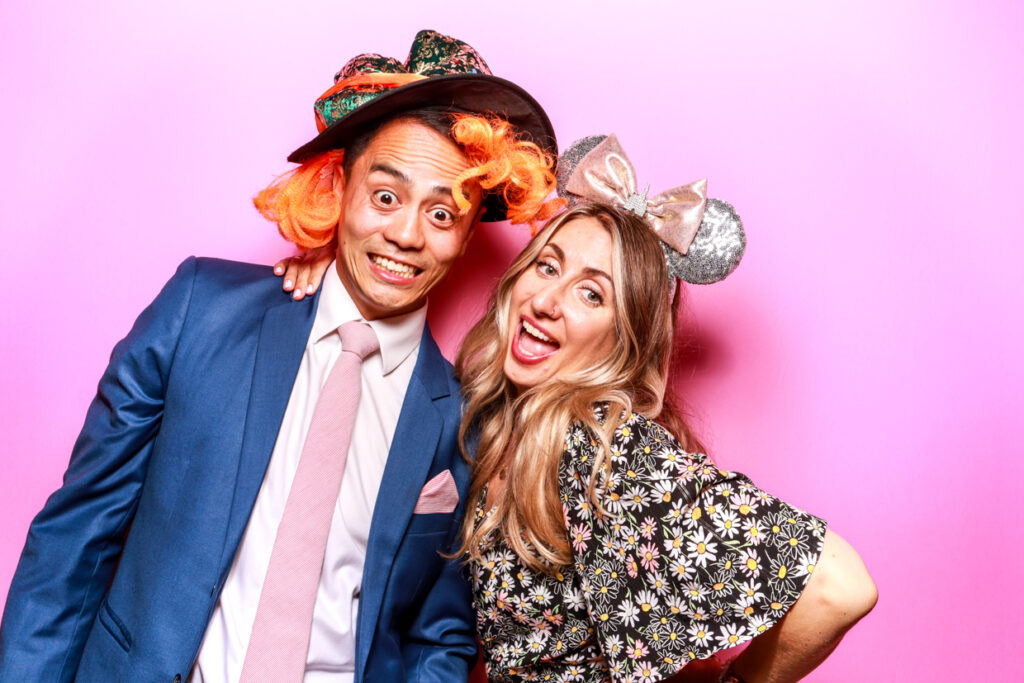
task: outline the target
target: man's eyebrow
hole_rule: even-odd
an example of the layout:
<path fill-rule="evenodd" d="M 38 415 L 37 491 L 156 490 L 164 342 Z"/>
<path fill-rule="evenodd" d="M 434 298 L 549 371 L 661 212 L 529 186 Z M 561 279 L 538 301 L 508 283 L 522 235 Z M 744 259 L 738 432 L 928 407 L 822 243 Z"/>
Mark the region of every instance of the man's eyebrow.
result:
<path fill-rule="evenodd" d="M 381 162 L 374 162 L 370 168 L 370 172 L 382 172 L 394 178 L 403 184 L 407 186 L 412 184 L 411 178 L 403 172 L 393 167 Z M 454 193 L 452 187 L 448 186 L 434 185 L 430 191 L 431 195 L 449 197 Z"/>
<path fill-rule="evenodd" d="M 370 172 L 381 172 L 391 176 L 406 185 L 410 185 L 411 181 L 409 176 L 395 168 L 379 162 L 374 162 L 370 168 Z"/>
<path fill-rule="evenodd" d="M 607 279 L 610 283 L 614 282 L 610 275 L 604 271 L 597 268 L 589 267 L 583 268 L 583 272 L 589 276 L 603 277 Z M 545 246 L 550 247 L 556 254 L 559 260 L 564 262 L 565 258 L 565 254 L 561 247 L 552 241 L 547 243 Z"/>

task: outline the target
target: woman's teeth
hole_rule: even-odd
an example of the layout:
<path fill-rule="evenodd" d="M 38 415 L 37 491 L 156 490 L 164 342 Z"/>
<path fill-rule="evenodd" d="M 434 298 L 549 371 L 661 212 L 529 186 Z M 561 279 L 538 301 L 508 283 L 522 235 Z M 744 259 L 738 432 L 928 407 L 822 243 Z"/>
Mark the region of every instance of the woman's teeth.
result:
<path fill-rule="evenodd" d="M 513 352 L 519 359 L 528 362 L 537 362 L 548 357 L 559 349 L 559 343 L 554 340 L 534 325 L 524 319 L 521 319 L 521 326 Z"/>
<path fill-rule="evenodd" d="M 549 336 L 545 334 L 525 320 L 523 320 L 522 323 L 524 330 L 529 334 L 542 341 L 551 343 L 554 341 Z"/>
<path fill-rule="evenodd" d="M 393 273 L 409 277 L 415 276 L 417 269 L 411 266 L 393 261 L 385 257 L 375 255 L 371 257 L 375 264 Z"/>

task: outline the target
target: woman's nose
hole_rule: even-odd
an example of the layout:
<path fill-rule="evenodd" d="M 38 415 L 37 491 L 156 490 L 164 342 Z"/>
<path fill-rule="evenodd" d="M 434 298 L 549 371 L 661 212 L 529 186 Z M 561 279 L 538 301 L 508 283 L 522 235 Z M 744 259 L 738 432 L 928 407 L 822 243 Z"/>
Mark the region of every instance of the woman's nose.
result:
<path fill-rule="evenodd" d="M 557 318 L 560 314 L 560 291 L 556 284 L 552 283 L 536 291 L 531 299 L 531 303 L 533 310 L 536 315 L 550 318 Z"/>

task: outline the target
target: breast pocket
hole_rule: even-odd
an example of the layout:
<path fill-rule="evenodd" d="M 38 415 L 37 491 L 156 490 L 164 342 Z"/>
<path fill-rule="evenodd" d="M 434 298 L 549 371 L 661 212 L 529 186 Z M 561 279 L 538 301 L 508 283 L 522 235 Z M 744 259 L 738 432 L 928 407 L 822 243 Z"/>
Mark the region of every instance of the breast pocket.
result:
<path fill-rule="evenodd" d="M 454 515 L 451 513 L 432 513 L 428 514 L 414 514 L 411 519 L 406 535 L 438 534 L 448 533 L 451 530 L 454 523 Z"/>

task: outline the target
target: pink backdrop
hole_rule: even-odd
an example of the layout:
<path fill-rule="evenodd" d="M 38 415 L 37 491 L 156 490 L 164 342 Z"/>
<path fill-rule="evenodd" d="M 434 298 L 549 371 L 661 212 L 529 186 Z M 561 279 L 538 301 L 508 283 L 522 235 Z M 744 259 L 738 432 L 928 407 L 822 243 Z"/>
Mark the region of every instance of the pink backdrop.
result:
<path fill-rule="evenodd" d="M 485 10 L 470 3 L 382 3 L 223 1 L 53 3 L 7 0 L 0 9 L 0 154 L 4 308 L 1 350 L 0 601 L 4 598 L 29 522 L 57 484 L 110 349 L 187 254 L 204 254 L 269 263 L 290 250 L 252 208 L 248 197 L 286 167 L 284 156 L 313 134 L 312 102 L 347 58 L 363 50 L 404 57 L 416 28 L 430 27 L 461 37 L 480 49 L 496 73 L 521 83 L 546 105 L 563 145 L 589 133 L 616 131 L 653 190 L 707 175 L 711 194 L 734 203 L 748 227 L 749 251 L 738 272 L 722 285 L 693 289 L 687 321 L 696 345 L 684 374 L 684 389 L 718 461 L 829 521 L 861 551 L 881 590 L 879 606 L 811 680 L 1006 680 L 1020 665 L 1021 482 L 1022 278 L 1015 251 L 1022 247 L 1022 12 L 1020 3 L 883 2 L 679 3 L 516 2 Z M 504 263 L 525 239 L 507 226 L 488 226 L 433 304 L 431 319 L 447 354 L 455 348 Z"/>

